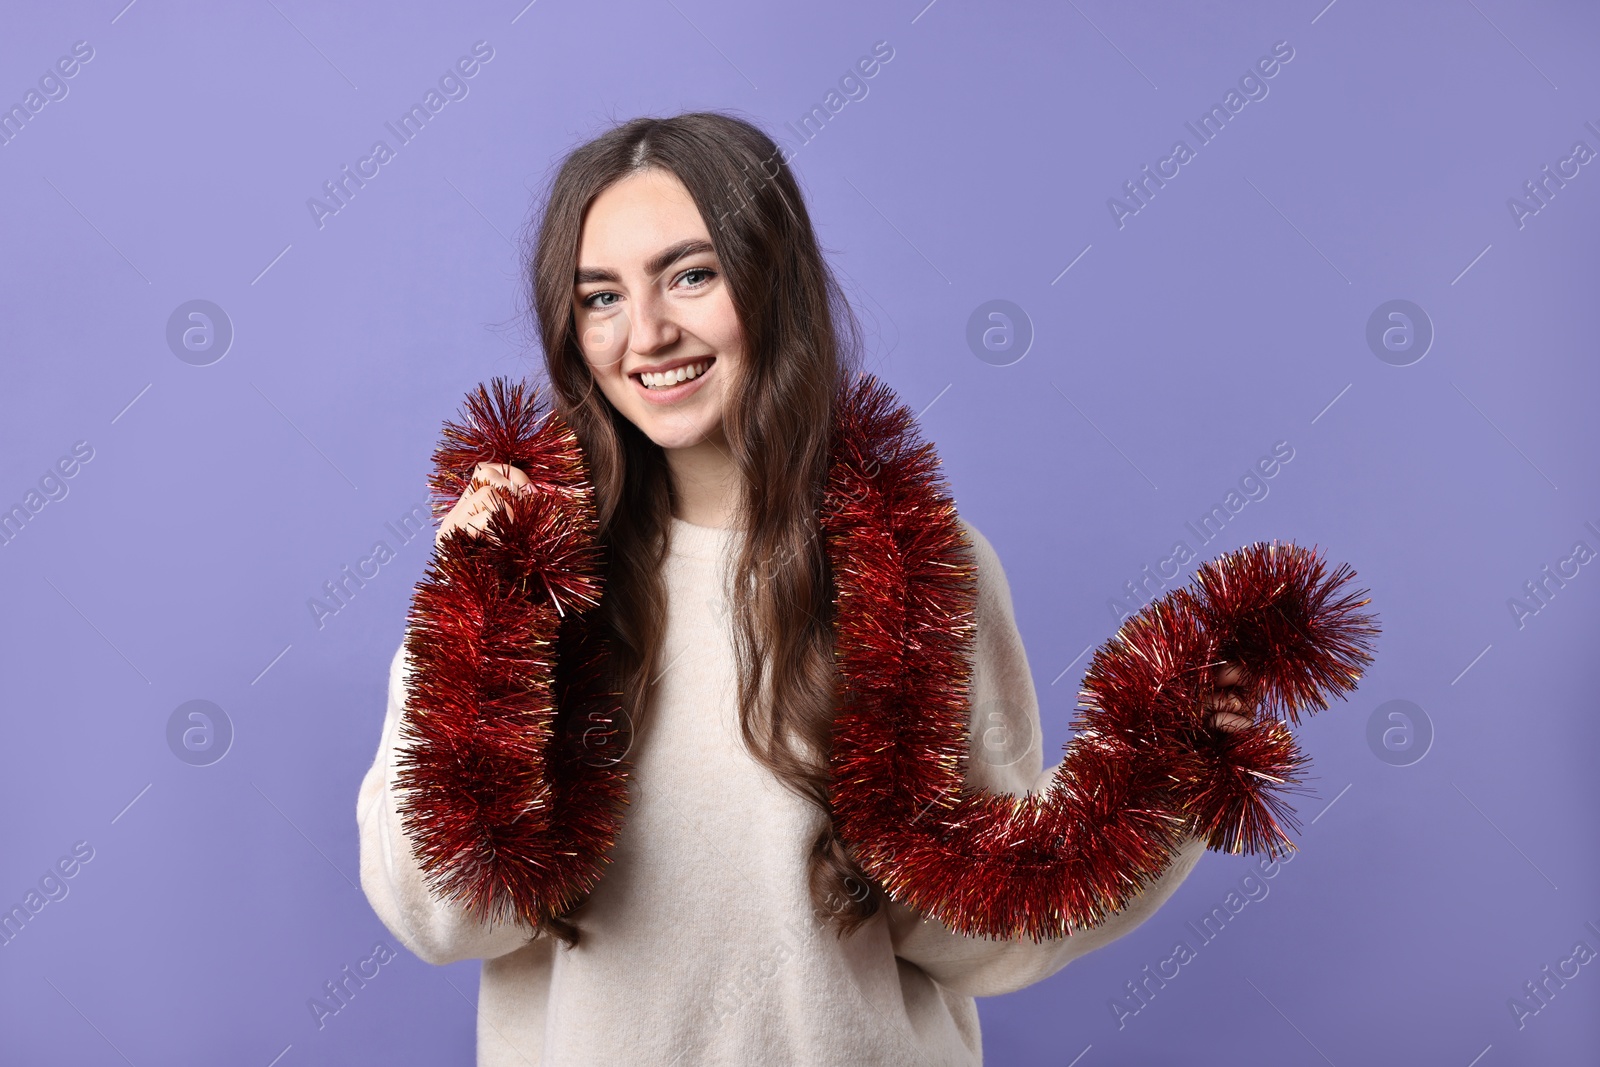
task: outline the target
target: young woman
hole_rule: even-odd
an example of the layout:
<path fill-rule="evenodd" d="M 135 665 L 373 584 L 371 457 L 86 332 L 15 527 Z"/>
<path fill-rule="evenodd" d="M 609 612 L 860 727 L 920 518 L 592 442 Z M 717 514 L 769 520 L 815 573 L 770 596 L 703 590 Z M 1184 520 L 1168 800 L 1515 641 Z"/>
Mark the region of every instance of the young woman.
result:
<path fill-rule="evenodd" d="M 359 796 L 362 885 L 380 919 L 411 951 L 432 964 L 483 958 L 477 1030 L 479 1065 L 714 1064 L 979 1064 L 982 1055 L 975 998 L 1020 990 L 1135 928 L 1175 892 L 1207 846 L 1187 836 L 1169 867 L 1100 924 L 1057 939 L 967 937 L 895 900 L 859 868 L 829 817 L 827 751 L 835 707 L 834 583 L 818 530 L 834 403 L 859 362 L 857 326 L 821 253 L 796 181 L 773 141 L 749 123 L 716 112 L 628 121 L 570 153 L 548 191 L 529 276 L 555 410 L 573 428 L 588 460 L 608 570 L 600 613 L 631 732 L 627 811 L 603 876 L 580 906 L 546 923 L 485 919 L 430 889 L 402 815 L 397 776 L 412 664 L 405 645 L 393 657 L 382 742 Z M 1038 705 L 1003 568 L 986 538 L 961 519 L 977 573 L 966 783 L 993 793 L 1025 794 L 1046 788 Z M 531 479 L 515 465 L 484 463 L 441 524 L 438 544 L 479 536 Z M 1221 729 L 1246 728 L 1256 713 L 1236 671 L 1221 669 L 1208 708 Z"/>

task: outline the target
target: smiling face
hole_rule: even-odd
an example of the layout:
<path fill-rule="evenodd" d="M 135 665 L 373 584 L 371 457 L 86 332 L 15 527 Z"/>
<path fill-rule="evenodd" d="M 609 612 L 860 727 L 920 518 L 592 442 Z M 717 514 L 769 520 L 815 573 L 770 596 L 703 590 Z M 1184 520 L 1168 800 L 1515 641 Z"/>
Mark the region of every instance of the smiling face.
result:
<path fill-rule="evenodd" d="M 742 330 L 709 232 L 687 189 L 675 175 L 658 167 L 637 172 L 607 187 L 591 203 L 583 220 L 573 295 L 574 324 L 579 347 L 599 387 L 613 406 L 657 445 L 668 450 L 690 448 L 703 443 L 724 447 L 723 413 L 725 396 L 743 363 Z"/>

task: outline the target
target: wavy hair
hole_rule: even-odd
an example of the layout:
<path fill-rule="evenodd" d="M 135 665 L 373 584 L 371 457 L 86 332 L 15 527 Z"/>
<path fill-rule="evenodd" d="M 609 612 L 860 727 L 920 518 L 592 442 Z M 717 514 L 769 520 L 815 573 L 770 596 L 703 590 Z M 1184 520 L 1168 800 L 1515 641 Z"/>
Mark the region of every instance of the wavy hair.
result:
<path fill-rule="evenodd" d="M 572 426 L 590 461 L 608 566 L 607 589 L 596 618 L 611 640 L 613 678 L 635 734 L 644 722 L 666 620 L 666 593 L 660 574 L 671 516 L 671 487 L 664 452 L 613 407 L 598 388 L 576 340 L 572 297 L 583 219 L 594 198 L 613 183 L 650 167 L 669 171 L 685 185 L 710 233 L 744 335 L 744 369 L 725 394 L 724 429 L 743 488 L 734 519 L 745 535 L 734 568 L 731 598 L 741 735 L 751 754 L 789 788 L 824 811 L 825 823 L 809 846 L 808 879 L 816 914 L 844 936 L 862 926 L 882 906 L 882 891 L 859 869 L 835 831 L 829 800 L 828 755 L 837 700 L 833 628 L 834 586 L 818 523 L 828 464 L 832 407 L 840 387 L 861 364 L 861 331 L 853 311 L 822 253 L 797 182 L 774 141 L 749 121 L 716 111 L 624 121 L 569 152 L 549 185 L 528 244 L 527 290 L 557 408 Z M 578 942 L 578 906 L 550 925 L 570 947 Z"/>

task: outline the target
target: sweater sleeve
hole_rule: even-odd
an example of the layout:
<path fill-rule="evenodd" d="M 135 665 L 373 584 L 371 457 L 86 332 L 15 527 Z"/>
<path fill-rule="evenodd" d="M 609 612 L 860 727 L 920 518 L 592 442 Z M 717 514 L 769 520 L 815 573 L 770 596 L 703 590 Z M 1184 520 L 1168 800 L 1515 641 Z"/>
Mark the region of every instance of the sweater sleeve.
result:
<path fill-rule="evenodd" d="M 395 776 L 399 725 L 404 710 L 409 663 L 403 642 L 390 664 L 386 713 L 376 758 L 362 781 L 357 801 L 361 885 L 376 914 L 398 940 L 425 962 L 440 965 L 470 958 L 494 958 L 519 949 L 535 935 L 527 925 L 510 922 L 479 922 L 467 916 L 463 908 L 439 898 L 428 889 L 423 872 L 413 856 L 391 784 Z"/>
<path fill-rule="evenodd" d="M 1009 584 L 993 547 L 974 526 L 960 519 L 975 549 L 978 572 L 975 645 L 970 693 L 972 746 L 967 780 L 972 786 L 993 792 L 1018 795 L 1045 790 L 1057 768 L 1044 769 L 1040 711 L 1024 648 L 1015 621 Z M 991 996 L 1016 991 L 1051 976 L 1073 960 L 1132 931 L 1161 906 L 1191 872 L 1205 851 L 1205 840 L 1192 835 L 1183 842 L 1169 867 L 1126 905 L 1097 926 L 1080 930 L 1067 937 L 1035 943 L 1029 938 L 995 940 L 959 935 L 939 921 L 895 901 L 888 905 L 888 919 L 895 955 L 917 965 L 944 988 L 969 996 Z"/>

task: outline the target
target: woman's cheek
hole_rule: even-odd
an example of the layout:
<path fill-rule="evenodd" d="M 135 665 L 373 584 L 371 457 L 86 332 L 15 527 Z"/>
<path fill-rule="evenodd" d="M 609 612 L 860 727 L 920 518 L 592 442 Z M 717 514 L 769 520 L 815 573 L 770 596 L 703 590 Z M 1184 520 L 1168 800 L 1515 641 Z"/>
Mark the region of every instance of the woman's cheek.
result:
<path fill-rule="evenodd" d="M 714 346 L 718 354 L 728 359 L 729 363 L 738 363 L 743 351 L 743 337 L 737 314 L 730 299 L 725 297 L 719 302 L 711 321 L 706 324 L 706 330 L 701 336 L 715 338 Z"/>
<path fill-rule="evenodd" d="M 603 318 L 591 320 L 583 326 L 580 332 L 580 347 L 591 366 L 599 371 L 616 365 L 621 359 L 626 342 L 626 319 L 624 313 L 620 313 Z"/>

